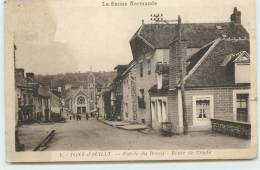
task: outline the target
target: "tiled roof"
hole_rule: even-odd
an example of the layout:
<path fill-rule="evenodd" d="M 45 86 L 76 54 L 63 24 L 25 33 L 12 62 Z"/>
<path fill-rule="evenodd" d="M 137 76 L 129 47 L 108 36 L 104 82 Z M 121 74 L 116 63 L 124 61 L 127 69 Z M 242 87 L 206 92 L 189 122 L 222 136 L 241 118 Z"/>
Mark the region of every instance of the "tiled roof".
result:
<path fill-rule="evenodd" d="M 231 38 L 249 38 L 249 35 L 242 25 L 236 24 L 230 22 L 225 23 L 185 23 L 181 24 L 181 30 L 182 38 L 188 41 L 187 46 L 191 48 L 199 48 L 208 43 L 220 37 Z M 144 24 L 140 29 L 138 35 L 148 42 L 151 45 L 155 48 L 168 48 L 170 43 L 174 40 L 176 36 L 176 32 L 177 24 Z"/>
<path fill-rule="evenodd" d="M 220 86 L 230 86 L 235 85 L 234 70 L 234 60 L 240 55 L 236 55 L 242 51 L 249 53 L 250 47 L 249 40 L 232 40 L 224 39 L 215 44 L 214 49 L 208 48 L 206 45 L 207 50 L 202 49 L 197 53 L 195 53 L 191 58 L 191 62 L 193 57 L 201 59 L 197 60 L 193 60 L 197 63 L 189 63 L 194 67 L 188 66 L 189 70 L 188 74 L 185 78 L 185 87 L 197 87 Z M 228 61 L 226 61 L 228 56 L 234 56 Z M 205 58 L 203 56 L 207 53 L 205 52 L 209 52 Z M 198 67 L 194 70 L 195 65 Z M 204 53 L 200 53 L 200 51 L 204 51 Z M 224 64 L 223 62 L 228 62 Z"/>

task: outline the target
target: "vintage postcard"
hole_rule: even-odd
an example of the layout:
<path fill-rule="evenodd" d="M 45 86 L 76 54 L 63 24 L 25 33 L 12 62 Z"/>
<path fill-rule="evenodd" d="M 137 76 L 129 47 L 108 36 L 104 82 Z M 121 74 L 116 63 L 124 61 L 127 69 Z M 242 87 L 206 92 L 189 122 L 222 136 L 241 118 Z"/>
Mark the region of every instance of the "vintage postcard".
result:
<path fill-rule="evenodd" d="M 254 159 L 257 155 L 257 132 L 256 87 L 255 0 L 114 0 L 6 0 L 4 4 L 5 20 L 5 85 L 6 161 L 11 162 L 115 161 L 164 160 L 213 160 L 236 159 Z"/>

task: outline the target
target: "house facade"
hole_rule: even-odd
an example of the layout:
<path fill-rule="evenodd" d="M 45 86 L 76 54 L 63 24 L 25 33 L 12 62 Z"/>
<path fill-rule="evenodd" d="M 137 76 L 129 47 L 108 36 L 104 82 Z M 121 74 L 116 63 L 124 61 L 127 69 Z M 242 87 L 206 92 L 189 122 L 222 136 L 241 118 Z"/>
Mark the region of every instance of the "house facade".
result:
<path fill-rule="evenodd" d="M 35 122 L 46 121 L 52 121 L 52 106 L 51 108 L 52 95 L 53 95 L 49 87 L 43 85 L 39 83 L 34 80 L 34 74 L 32 73 L 28 73 L 24 74 L 24 69 L 16 69 L 15 74 L 16 86 L 15 84 L 16 100 L 16 109 L 17 117 L 16 115 L 17 124 L 31 123 Z"/>
<path fill-rule="evenodd" d="M 189 63 L 186 68 L 186 72 L 184 76 L 184 84 L 185 90 L 182 92 L 180 85 L 180 79 L 179 75 L 181 70 L 176 70 L 177 65 L 181 65 L 182 60 L 177 58 L 187 54 L 181 49 L 185 48 L 185 42 L 181 43 L 175 43 L 172 47 L 170 64 L 163 67 L 168 67 L 168 71 L 163 72 L 162 69 L 158 69 L 157 76 L 158 82 L 150 91 L 151 96 L 152 118 L 154 123 L 153 127 L 158 129 L 161 128 L 163 123 L 170 122 L 172 125 L 174 133 L 183 133 L 185 124 L 186 123 L 188 131 L 195 131 L 217 129 L 218 131 L 229 130 L 234 134 L 241 136 L 249 136 L 249 132 L 244 128 L 250 126 L 250 110 L 249 106 L 250 94 L 250 79 L 248 75 L 250 74 L 249 39 L 218 39 L 206 45 L 188 59 Z M 161 77 L 168 77 L 168 82 L 163 83 Z M 225 127 L 222 129 L 218 128 Z"/>
<path fill-rule="evenodd" d="M 113 81 L 110 86 L 110 93 L 111 109 L 110 116 L 109 116 L 111 120 L 122 120 L 123 118 L 123 104 L 125 104 L 121 101 L 123 101 L 123 80 L 122 73 L 127 69 L 128 65 L 118 65 L 114 68 L 117 72 L 117 75 Z"/>
<path fill-rule="evenodd" d="M 186 60 L 204 46 L 218 38 L 249 38 L 248 33 L 241 24 L 241 12 L 235 8 L 230 18 L 230 22 L 218 23 L 184 23 L 179 26 L 181 22 L 179 17 L 177 24 L 143 24 L 134 35 L 130 41 L 131 51 L 132 49 L 133 59 L 136 63 L 135 67 L 136 73 L 136 92 L 138 96 L 137 118 L 138 122 L 148 124 L 146 125 L 152 126 L 153 119 L 152 121 L 151 99 L 148 91 L 150 90 L 157 80 L 156 75 L 156 64 L 168 64 L 170 61 L 170 45 L 174 39 L 178 36 L 178 32 L 180 32 L 183 40 L 185 40 L 186 44 L 185 52 L 186 54 L 182 60 Z M 184 68 L 190 63 L 184 62 Z"/>
<path fill-rule="evenodd" d="M 129 122 L 133 122 L 133 123 L 137 122 L 137 110 L 138 104 L 136 90 L 136 73 L 135 68 L 136 62 L 132 61 L 133 62 L 130 62 L 127 68 L 122 74 L 122 86 L 123 90 L 122 107 L 122 120 Z"/>

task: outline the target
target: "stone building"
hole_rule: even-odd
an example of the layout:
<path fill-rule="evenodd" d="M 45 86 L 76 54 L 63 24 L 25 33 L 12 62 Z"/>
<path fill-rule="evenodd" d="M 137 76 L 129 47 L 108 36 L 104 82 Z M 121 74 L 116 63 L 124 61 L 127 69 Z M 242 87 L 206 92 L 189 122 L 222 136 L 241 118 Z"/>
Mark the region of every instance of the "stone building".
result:
<path fill-rule="evenodd" d="M 156 67 L 158 63 L 165 64 L 169 64 L 170 59 L 170 45 L 173 41 L 178 36 L 177 32 L 181 33 L 182 38 L 186 43 L 185 52 L 186 54 L 183 59 L 185 61 L 202 47 L 218 38 L 249 38 L 249 34 L 241 24 L 241 12 L 235 8 L 230 18 L 230 22 L 214 23 L 182 23 L 180 28 L 179 25 L 181 21 L 179 17 L 179 23 L 161 24 L 142 24 L 141 26 L 133 36 L 130 41 L 131 51 L 132 49 L 134 67 L 136 74 L 136 93 L 138 97 L 137 117 L 137 121 L 152 126 L 151 102 L 149 93 L 149 89 L 153 86 L 157 80 L 156 77 Z M 190 63 L 184 62 L 184 68 Z"/>
<path fill-rule="evenodd" d="M 127 68 L 122 74 L 122 87 L 123 91 L 122 106 L 122 118 L 124 121 L 131 122 L 137 122 L 137 106 L 138 104 L 136 90 L 136 79 L 135 81 L 136 73 L 134 67 L 135 67 L 135 63 L 134 62 L 130 62 Z"/>
<path fill-rule="evenodd" d="M 94 112 L 96 109 L 96 94 L 95 77 L 93 73 L 89 73 L 88 78 L 87 76 L 87 81 L 77 82 L 72 83 L 74 84 L 66 84 L 65 87 L 66 94 L 65 97 L 65 107 L 66 107 L 70 110 L 72 114 L 79 115 L 85 115 L 83 114 Z"/>

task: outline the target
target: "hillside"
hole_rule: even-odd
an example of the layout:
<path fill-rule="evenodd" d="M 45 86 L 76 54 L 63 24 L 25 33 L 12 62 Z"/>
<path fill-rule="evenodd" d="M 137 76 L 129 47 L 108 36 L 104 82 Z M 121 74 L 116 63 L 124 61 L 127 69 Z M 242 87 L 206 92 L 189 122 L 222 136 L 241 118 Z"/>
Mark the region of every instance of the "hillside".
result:
<path fill-rule="evenodd" d="M 90 72 L 87 72 L 83 73 L 70 73 L 51 75 L 36 75 L 35 77 L 37 81 L 41 83 L 49 86 L 55 89 L 58 87 L 64 87 L 64 85 L 68 83 L 83 82 L 87 82 L 87 77 L 89 73 Z M 95 74 L 96 82 L 96 87 L 101 87 L 106 84 L 112 82 L 116 75 L 116 72 L 112 72 L 93 72 L 94 76 Z"/>

